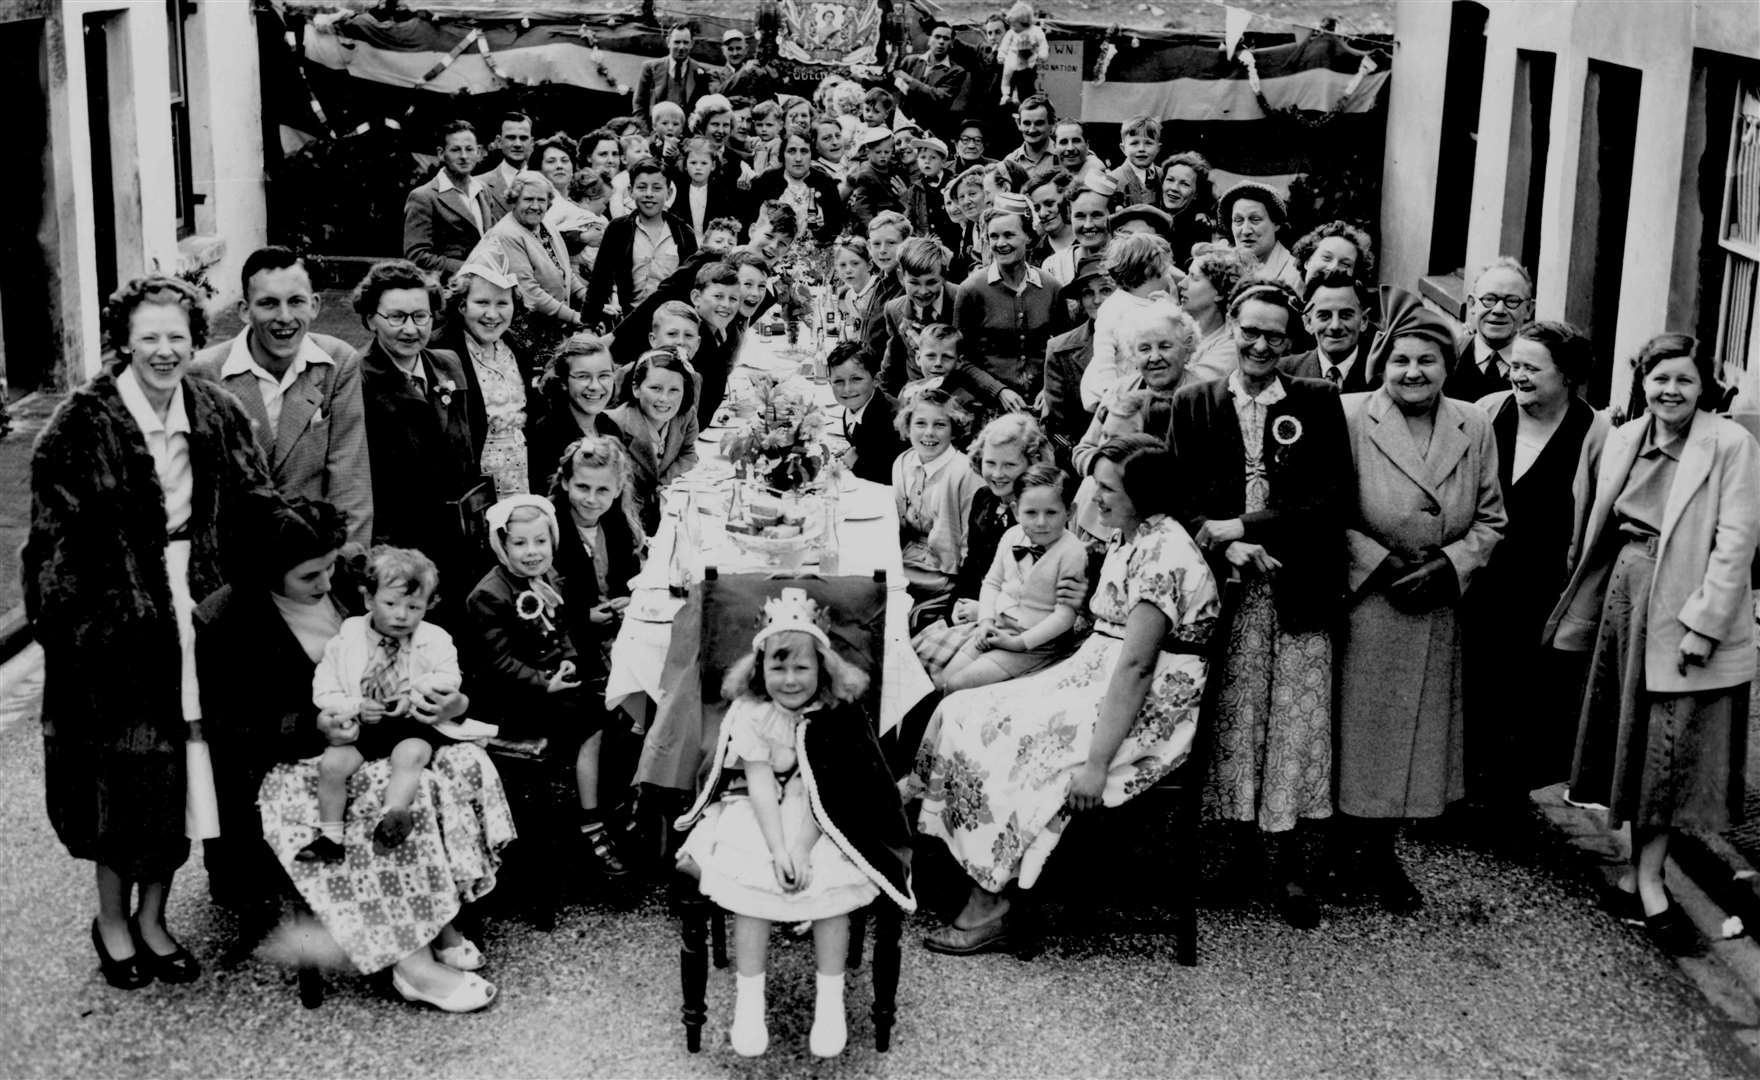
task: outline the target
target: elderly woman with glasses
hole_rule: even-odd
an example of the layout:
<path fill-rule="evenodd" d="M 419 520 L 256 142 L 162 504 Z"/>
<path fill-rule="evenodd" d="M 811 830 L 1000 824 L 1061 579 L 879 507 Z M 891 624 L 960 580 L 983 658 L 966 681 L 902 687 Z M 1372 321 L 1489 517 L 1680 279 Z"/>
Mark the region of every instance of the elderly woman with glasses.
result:
<path fill-rule="evenodd" d="M 441 574 L 440 587 L 456 589 L 461 597 L 477 576 L 483 557 L 466 543 L 464 522 L 482 520 L 469 494 L 483 485 L 469 413 L 468 377 L 457 354 L 429 347 L 441 293 L 412 262 L 391 260 L 375 264 L 354 291 L 353 306 L 374 339 L 361 356 L 363 397 L 373 484 L 375 541 L 420 549 L 436 562 Z M 492 501 L 492 486 L 483 490 L 483 508 Z"/>
<path fill-rule="evenodd" d="M 1406 875 L 1394 848 L 1400 819 L 1436 817 L 1464 794 L 1463 628 L 1458 613 L 1461 597 L 1489 560 L 1508 524 L 1498 479 L 1496 440 L 1487 415 L 1474 405 L 1443 396 L 1443 384 L 1453 357 L 1453 325 L 1404 290 L 1383 286 L 1384 329 L 1371 351 L 1369 370 L 1383 374 L 1380 389 L 1343 399 L 1356 476 L 1356 496 L 1348 516 L 1347 636 L 1341 666 L 1337 775 L 1338 807 L 1348 826 L 1338 835 L 1354 839 L 1355 866 L 1333 868 L 1345 878 L 1356 876 L 1392 912 L 1410 912 L 1422 906 L 1422 896 Z"/>
<path fill-rule="evenodd" d="M 1255 839 L 1266 852 L 1273 901 L 1288 924 L 1305 929 L 1316 926 L 1319 914 L 1293 833 L 1300 823 L 1332 816 L 1333 646 L 1331 635 L 1343 598 L 1344 523 L 1355 502 L 1343 414 L 1336 391 L 1324 380 L 1293 378 L 1277 370 L 1299 318 L 1300 298 L 1282 282 L 1257 279 L 1239 285 L 1229 303 L 1240 366 L 1227 377 L 1187 387 L 1175 394 L 1170 427 L 1179 515 L 1201 548 L 1242 578 L 1242 596 L 1231 626 L 1205 791 L 1209 816 L 1237 824 L 1249 852 Z"/>
<path fill-rule="evenodd" d="M 527 170 L 515 174 L 507 187 L 508 213 L 489 229 L 465 262 L 494 265 L 497 251 L 517 281 L 517 290 L 525 308 L 507 332 L 517 354 L 543 358 L 569 334 L 583 326 L 581 307 L 586 298 L 587 283 L 576 271 L 563 235 L 545 219 L 556 193 L 551 183 L 542 174 Z"/>

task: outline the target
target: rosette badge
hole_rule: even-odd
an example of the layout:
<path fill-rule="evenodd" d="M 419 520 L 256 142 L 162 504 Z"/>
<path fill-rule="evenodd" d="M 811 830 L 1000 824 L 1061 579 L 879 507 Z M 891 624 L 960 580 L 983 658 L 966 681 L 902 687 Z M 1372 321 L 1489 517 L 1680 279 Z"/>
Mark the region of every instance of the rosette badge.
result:
<path fill-rule="evenodd" d="M 1275 442 L 1281 446 L 1291 446 L 1301 438 L 1304 432 L 1303 425 L 1298 418 L 1288 415 L 1276 417 L 1272 424 L 1271 433 Z"/>

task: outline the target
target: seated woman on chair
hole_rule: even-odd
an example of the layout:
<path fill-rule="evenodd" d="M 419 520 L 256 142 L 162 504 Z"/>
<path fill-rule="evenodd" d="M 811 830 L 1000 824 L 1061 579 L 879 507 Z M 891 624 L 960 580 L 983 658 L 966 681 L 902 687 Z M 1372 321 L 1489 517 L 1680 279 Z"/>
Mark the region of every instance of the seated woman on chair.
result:
<path fill-rule="evenodd" d="M 1008 887 L 1031 888 L 1074 812 L 1121 804 L 1182 764 L 1192 742 L 1207 676 L 1206 647 L 1220 608 L 1216 582 L 1194 542 L 1174 518 L 1165 444 L 1146 435 L 1113 438 L 1099 449 L 1093 470 L 1103 519 L 1116 530 L 1090 604 L 1096 629 L 1072 657 L 1028 677 L 948 696 L 928 726 L 907 791 L 923 795 L 918 831 L 943 840 L 972 883 L 968 902 L 951 924 L 929 935 L 925 945 L 938 953 L 970 954 L 1003 947 L 1010 937 Z"/>
<path fill-rule="evenodd" d="M 345 616 L 330 589 L 346 531 L 342 515 L 327 504 L 299 500 L 275 515 L 255 560 L 264 576 L 247 587 L 225 586 L 196 610 L 197 656 L 204 715 L 214 720 L 216 774 L 232 780 L 219 788 L 223 828 L 232 840 L 260 834 L 273 858 L 349 961 L 364 974 L 390 967 L 401 996 L 452 1012 L 474 1011 L 493 1000 L 496 987 L 469 972 L 483 965 L 482 955 L 451 923 L 463 904 L 480 898 L 493 888 L 502 848 L 513 839 L 511 814 L 497 774 L 482 750 L 466 742 L 436 750 L 417 795 L 412 831 L 393 854 L 375 855 L 370 835 L 390 776 L 389 761 L 366 763 L 349 785 L 361 812 L 345 822 L 343 861 L 297 861 L 295 856 L 311 839 L 316 812 L 317 756 L 323 749 L 312 702 L 313 668 Z"/>

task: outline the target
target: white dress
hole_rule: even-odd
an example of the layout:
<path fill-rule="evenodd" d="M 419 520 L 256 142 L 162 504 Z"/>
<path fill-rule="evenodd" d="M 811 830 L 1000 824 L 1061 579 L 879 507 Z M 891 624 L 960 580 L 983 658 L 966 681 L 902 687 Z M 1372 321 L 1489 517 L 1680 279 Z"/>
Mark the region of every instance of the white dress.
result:
<path fill-rule="evenodd" d="M 795 893 L 785 892 L 777 881 L 770 854 L 748 794 L 731 790 L 707 808 L 680 850 L 700 867 L 700 891 L 720 907 L 753 918 L 792 922 L 841 916 L 873 902 L 880 891 L 822 831 L 810 852 L 811 875 L 807 887 Z M 723 722 L 729 728 L 723 767 L 743 769 L 745 762 L 769 762 L 783 790 L 781 810 L 785 843 L 790 846 L 810 812 L 803 778 L 796 771 L 799 758 L 797 739 L 799 714 L 763 700 L 744 696 L 731 704 Z"/>

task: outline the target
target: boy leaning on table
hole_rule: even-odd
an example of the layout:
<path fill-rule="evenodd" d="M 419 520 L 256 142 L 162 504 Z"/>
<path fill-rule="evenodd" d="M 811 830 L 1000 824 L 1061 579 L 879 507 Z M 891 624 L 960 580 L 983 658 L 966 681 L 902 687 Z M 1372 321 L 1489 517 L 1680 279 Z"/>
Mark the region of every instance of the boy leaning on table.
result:
<path fill-rule="evenodd" d="M 841 408 L 842 416 L 833 418 L 833 431 L 847 440 L 848 448 L 843 455 L 843 465 L 858 478 L 884 485 L 890 483 L 893 462 L 906 446 L 894 427 L 895 400 L 878 389 L 878 358 L 860 342 L 850 341 L 838 344 L 827 357 L 827 365 L 832 394 Z"/>

